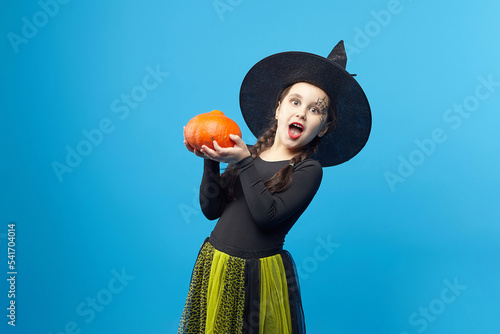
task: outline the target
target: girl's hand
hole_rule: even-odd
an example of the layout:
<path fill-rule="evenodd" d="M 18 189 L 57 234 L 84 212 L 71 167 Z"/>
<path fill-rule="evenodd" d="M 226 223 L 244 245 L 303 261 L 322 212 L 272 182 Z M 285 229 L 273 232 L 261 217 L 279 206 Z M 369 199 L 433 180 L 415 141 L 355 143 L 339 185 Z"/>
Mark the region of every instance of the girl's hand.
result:
<path fill-rule="evenodd" d="M 233 147 L 224 148 L 220 147 L 216 141 L 214 141 L 214 150 L 210 148 L 205 145 L 202 146 L 201 153 L 203 153 L 205 157 L 215 161 L 226 163 L 230 164 L 238 162 L 251 155 L 246 145 L 240 137 L 234 134 L 230 134 L 230 139 L 236 143 Z"/>

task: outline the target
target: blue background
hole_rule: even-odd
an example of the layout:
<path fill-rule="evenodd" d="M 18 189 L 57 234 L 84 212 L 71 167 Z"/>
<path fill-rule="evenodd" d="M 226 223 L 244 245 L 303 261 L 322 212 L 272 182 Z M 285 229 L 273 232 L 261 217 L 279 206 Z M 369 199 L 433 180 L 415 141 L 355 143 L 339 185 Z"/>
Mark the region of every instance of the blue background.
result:
<path fill-rule="evenodd" d="M 241 80 L 253 64 L 272 53 L 295 50 L 327 55 L 341 38 L 345 41 L 349 57 L 347 68 L 364 88 L 373 109 L 373 129 L 368 145 L 356 158 L 342 165 L 325 169 L 322 186 L 308 209 L 287 237 L 286 248 L 294 255 L 300 274 L 308 333 L 471 333 L 494 334 L 500 333 L 500 212 L 500 151 L 500 64 L 498 2 L 489 0 L 467 1 L 268 1 L 226 0 L 214 1 L 67 1 L 2 1 L 1 5 L 0 239 L 0 333 L 175 333 L 185 300 L 191 272 L 198 249 L 215 224 L 204 218 L 196 200 L 203 162 L 183 148 L 182 127 L 196 114 L 219 108 L 241 126 L 246 143 L 255 142 L 240 114 L 238 96 Z M 7 223 L 16 221 L 16 328 L 7 325 Z M 78 149 L 85 154 L 78 159 L 67 161 L 69 151 Z M 85 130 L 94 133 L 94 145 L 86 144 Z M 126 105 L 122 98 L 134 94 L 137 104 Z M 56 163 L 69 167 L 62 172 L 54 170 Z M 463 117 L 453 109 L 465 104 Z M 91 311 L 91 300 L 96 300 L 98 311 Z M 154 80 L 148 69 L 162 74 Z"/>

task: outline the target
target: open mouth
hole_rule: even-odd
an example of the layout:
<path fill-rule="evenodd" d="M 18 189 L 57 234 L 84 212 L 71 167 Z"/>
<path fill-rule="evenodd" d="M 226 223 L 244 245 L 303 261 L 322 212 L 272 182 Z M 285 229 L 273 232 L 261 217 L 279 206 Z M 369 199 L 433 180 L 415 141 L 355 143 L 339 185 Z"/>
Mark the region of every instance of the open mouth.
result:
<path fill-rule="evenodd" d="M 302 124 L 295 122 L 289 125 L 288 131 L 289 135 L 292 139 L 296 139 L 300 137 L 302 134 L 304 130 L 304 126 Z"/>

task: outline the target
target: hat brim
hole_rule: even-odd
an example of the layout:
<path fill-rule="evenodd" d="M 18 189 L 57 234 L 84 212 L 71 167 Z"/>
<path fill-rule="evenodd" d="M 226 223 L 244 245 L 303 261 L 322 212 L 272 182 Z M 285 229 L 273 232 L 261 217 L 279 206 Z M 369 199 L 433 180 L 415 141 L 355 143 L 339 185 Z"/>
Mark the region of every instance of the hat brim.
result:
<path fill-rule="evenodd" d="M 372 120 L 369 103 L 362 89 L 355 79 L 344 69 L 332 61 L 314 54 L 302 52 L 283 52 L 265 58 L 252 67 L 243 80 L 240 92 L 240 105 L 244 119 L 251 132 L 258 138 L 268 129 L 274 121 L 274 115 L 279 94 L 287 87 L 299 82 L 307 82 L 320 88 L 327 93 L 336 112 L 337 119 L 335 128 L 328 131 L 323 137 L 316 152 L 312 157 L 320 162 L 323 167 L 338 165 L 349 160 L 359 153 L 366 143 L 370 133 Z"/>

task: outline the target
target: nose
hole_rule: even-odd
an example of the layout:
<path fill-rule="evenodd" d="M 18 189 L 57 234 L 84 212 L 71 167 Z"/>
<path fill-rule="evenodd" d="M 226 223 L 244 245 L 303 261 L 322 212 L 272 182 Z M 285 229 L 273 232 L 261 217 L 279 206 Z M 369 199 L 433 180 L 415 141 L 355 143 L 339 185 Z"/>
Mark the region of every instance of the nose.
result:
<path fill-rule="evenodd" d="M 306 115 L 307 113 L 305 108 L 298 108 L 300 109 L 296 111 L 295 116 L 296 117 L 298 117 L 300 119 L 306 119 Z"/>

